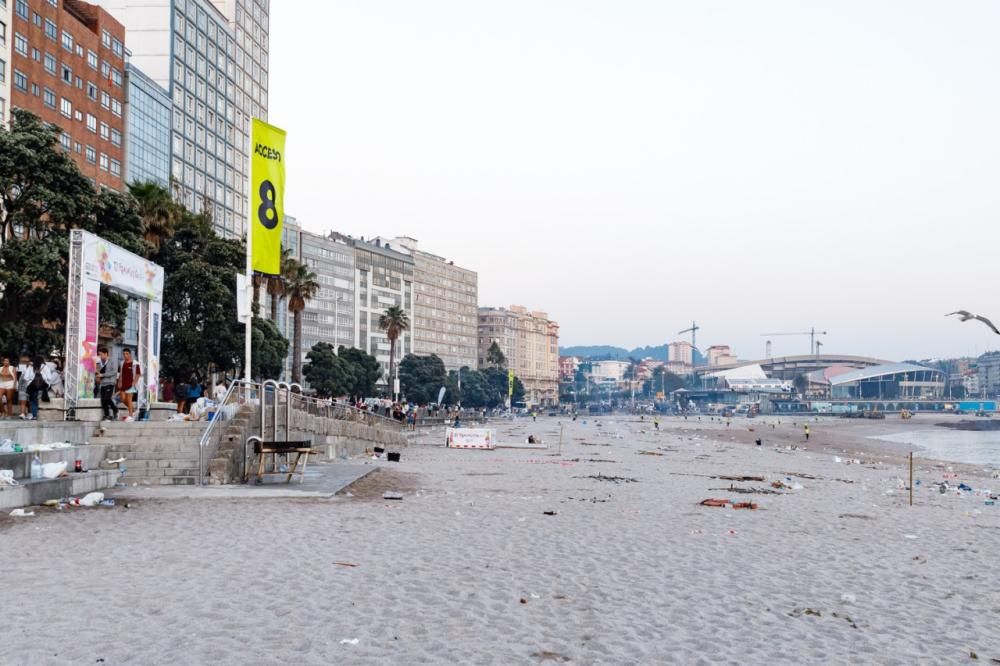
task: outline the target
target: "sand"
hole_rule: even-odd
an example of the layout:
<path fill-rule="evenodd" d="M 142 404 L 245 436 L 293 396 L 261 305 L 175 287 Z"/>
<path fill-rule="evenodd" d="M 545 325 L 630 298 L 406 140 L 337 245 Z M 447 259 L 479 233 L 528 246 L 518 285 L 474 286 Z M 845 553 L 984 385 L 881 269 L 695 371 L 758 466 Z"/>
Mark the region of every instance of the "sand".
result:
<path fill-rule="evenodd" d="M 801 424 L 768 430 L 763 448 L 752 445 L 764 422 L 702 423 L 665 419 L 660 430 L 624 416 L 565 423 L 562 456 L 554 455 L 560 427 L 555 417 L 500 425 L 501 440 L 518 441 L 532 433 L 554 446 L 548 450 L 473 451 L 440 449 L 444 430 L 423 431 L 398 464 L 378 463 L 378 471 L 333 500 L 307 499 L 132 501 L 130 507 L 45 514 L 0 525 L 5 592 L 0 664 L 386 664 L 933 663 L 1000 660 L 1000 592 L 995 569 L 1000 546 L 1000 509 L 969 493 L 940 495 L 932 483 L 948 474 L 1000 492 L 1000 481 L 977 469 L 920 461 L 914 507 L 907 506 L 899 447 L 864 439 L 899 424 L 827 422 L 812 425 L 813 440 L 802 449 Z M 766 482 L 734 483 L 737 488 L 769 488 L 772 480 L 804 486 L 780 495 L 731 493 L 730 484 L 711 475 L 764 475 Z M 757 511 L 702 507 L 697 503 L 710 496 L 758 503 Z M 381 500 L 384 490 L 402 491 L 403 501 Z M 862 459 L 865 464 L 836 463 L 834 457 Z M 635 482 L 594 479 L 594 475 L 625 477 Z"/>

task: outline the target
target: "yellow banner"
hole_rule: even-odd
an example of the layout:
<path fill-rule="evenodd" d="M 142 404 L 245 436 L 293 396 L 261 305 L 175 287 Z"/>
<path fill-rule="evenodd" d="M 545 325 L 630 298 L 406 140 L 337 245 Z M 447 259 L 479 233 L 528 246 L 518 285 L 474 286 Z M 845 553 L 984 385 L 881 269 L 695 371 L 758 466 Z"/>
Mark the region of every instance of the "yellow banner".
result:
<path fill-rule="evenodd" d="M 508 370 L 508 397 L 511 397 L 513 395 L 515 383 L 514 378 L 515 380 L 515 375 L 513 370 Z"/>
<path fill-rule="evenodd" d="M 284 213 L 283 208 L 283 199 L 285 183 L 285 131 L 254 118 L 252 122 L 251 155 L 250 223 L 252 246 L 252 267 L 254 271 L 272 275 L 279 275 L 281 271 L 281 245 Z"/>

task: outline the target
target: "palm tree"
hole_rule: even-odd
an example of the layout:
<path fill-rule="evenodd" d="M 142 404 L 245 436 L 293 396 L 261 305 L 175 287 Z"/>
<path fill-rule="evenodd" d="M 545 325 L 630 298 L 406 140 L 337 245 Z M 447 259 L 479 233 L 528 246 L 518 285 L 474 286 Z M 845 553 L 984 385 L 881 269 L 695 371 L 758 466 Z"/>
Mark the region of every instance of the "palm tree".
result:
<path fill-rule="evenodd" d="M 277 325 L 277 317 L 279 302 L 280 298 L 285 294 L 285 281 L 288 279 L 289 273 L 294 267 L 288 262 L 292 259 L 290 249 L 283 247 L 281 262 L 281 274 L 276 276 L 267 276 L 267 291 L 271 299 L 271 318 Z"/>
<path fill-rule="evenodd" d="M 162 242 L 170 239 L 174 233 L 175 225 L 179 222 L 181 215 L 181 209 L 171 196 L 167 189 L 153 181 L 132 183 L 129 187 L 130 193 L 139 205 L 139 210 L 143 223 L 145 240 L 158 250 Z"/>
<path fill-rule="evenodd" d="M 389 381 L 393 381 L 395 368 L 395 357 L 396 341 L 403 332 L 409 329 L 410 323 L 407 315 L 403 309 L 399 306 L 391 306 L 379 317 L 378 324 L 379 328 L 384 331 L 390 342 L 390 352 Z"/>
<path fill-rule="evenodd" d="M 286 260 L 288 264 L 285 276 L 285 284 L 284 295 L 288 297 L 288 309 L 294 315 L 292 382 L 302 382 L 302 332 L 301 313 L 307 302 L 316 294 L 320 286 L 316 279 L 316 275 L 310 271 L 308 267 L 289 256 Z"/>

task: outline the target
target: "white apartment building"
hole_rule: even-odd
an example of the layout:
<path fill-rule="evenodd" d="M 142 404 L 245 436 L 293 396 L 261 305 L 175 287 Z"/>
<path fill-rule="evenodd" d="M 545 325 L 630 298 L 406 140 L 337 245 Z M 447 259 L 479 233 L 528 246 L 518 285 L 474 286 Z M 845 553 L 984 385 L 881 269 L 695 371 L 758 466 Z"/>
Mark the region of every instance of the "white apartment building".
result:
<path fill-rule="evenodd" d="M 668 349 L 668 361 L 681 363 L 689 366 L 693 365 L 693 348 L 690 342 L 684 341 L 677 341 L 669 344 Z"/>
<path fill-rule="evenodd" d="M 413 285 L 414 302 L 411 317 L 411 333 L 413 341 L 413 353 L 420 355 L 436 354 L 443 361 L 446 371 L 458 370 L 464 367 L 476 370 L 478 355 L 478 277 L 475 271 L 456 266 L 454 262 L 418 249 L 418 241 L 407 236 L 393 239 L 378 238 L 382 245 L 412 256 L 414 264 Z"/>
<path fill-rule="evenodd" d="M 13 37 L 11 33 L 12 27 L 12 11 L 15 0 L 0 0 L 0 125 L 6 126 L 9 120 L 11 83 L 12 74 L 10 69 L 12 60 L 11 48 Z"/>
<path fill-rule="evenodd" d="M 380 384 L 390 392 L 393 385 L 392 378 L 388 376 L 390 363 L 390 342 L 378 325 L 379 319 L 390 306 L 400 306 L 413 324 L 413 294 L 414 262 L 411 256 L 395 249 L 391 243 L 387 247 L 380 238 L 367 241 L 342 237 L 352 242 L 354 249 L 355 273 L 355 327 L 354 346 L 376 357 L 384 373 Z M 413 352 L 413 342 L 412 331 L 406 331 L 396 341 L 396 365 L 405 355 Z"/>
<path fill-rule="evenodd" d="M 170 174 L 174 187 L 174 196 L 193 211 L 210 210 L 217 233 L 230 238 L 243 235 L 248 212 L 247 179 L 249 166 L 248 147 L 251 117 L 267 120 L 268 98 L 269 0 L 95 0 L 126 26 L 126 47 L 131 53 L 130 62 L 170 93 L 173 102 L 170 142 Z"/>

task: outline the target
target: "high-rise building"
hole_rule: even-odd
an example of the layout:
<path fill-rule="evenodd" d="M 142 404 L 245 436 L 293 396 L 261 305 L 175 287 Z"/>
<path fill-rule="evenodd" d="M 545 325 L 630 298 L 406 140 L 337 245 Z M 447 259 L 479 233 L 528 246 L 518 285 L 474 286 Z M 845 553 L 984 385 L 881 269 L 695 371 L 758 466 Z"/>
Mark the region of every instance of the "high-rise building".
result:
<path fill-rule="evenodd" d="M 6 0 L 6 4 L 14 3 L 14 14 L 6 30 L 12 45 L 11 61 L 7 68 L 11 81 L 10 106 L 25 109 L 61 128 L 61 146 L 70 154 L 81 170 L 94 184 L 119 191 L 123 189 L 124 135 L 124 113 L 125 27 L 102 7 L 78 0 L 50 0 L 46 1 Z"/>
<path fill-rule="evenodd" d="M 508 308 L 479 307 L 478 330 L 479 366 L 486 367 L 489 347 L 496 342 L 506 358 L 508 366 L 525 385 L 525 401 L 532 404 L 558 405 L 559 358 L 558 347 L 558 324 L 550 320 L 545 312 L 531 311 L 521 305 L 512 305 Z"/>
<path fill-rule="evenodd" d="M 172 100 L 171 129 L 169 145 L 170 169 L 175 197 L 196 212 L 208 209 L 218 234 L 231 238 L 243 235 L 249 203 L 247 199 L 248 147 L 251 117 L 267 120 L 268 96 L 268 0 L 98 0 L 127 27 L 131 63 L 168 92 Z"/>
<path fill-rule="evenodd" d="M 152 181 L 164 187 L 169 187 L 170 171 L 170 141 L 172 105 L 169 93 L 131 64 L 126 64 L 126 142 L 127 158 L 125 164 L 125 183 Z"/>
<path fill-rule="evenodd" d="M 436 355 L 442 360 L 447 371 L 458 370 L 464 367 L 476 369 L 478 356 L 478 277 L 475 271 L 456 266 L 453 262 L 419 249 L 417 240 L 406 236 L 393 239 L 378 238 L 382 245 L 412 256 L 414 264 L 413 286 L 414 298 L 411 326 L 414 353 L 420 355 Z"/>
<path fill-rule="evenodd" d="M 10 30 L 12 25 L 12 12 L 13 0 L 0 0 L 0 126 L 5 126 L 9 118 L 9 110 L 11 75 L 9 67 L 11 60 L 11 51 L 12 39 Z"/>
<path fill-rule="evenodd" d="M 325 236 L 302 231 L 300 235 L 299 258 L 315 275 L 320 287 L 312 299 L 308 300 L 302 314 L 302 343 L 303 365 L 310 349 L 318 342 L 325 342 L 337 349 L 342 345 L 350 347 L 355 345 L 355 260 L 353 244 L 342 236 L 334 234 Z"/>
<path fill-rule="evenodd" d="M 412 326 L 413 314 L 413 295 L 414 261 L 412 257 L 377 239 L 368 242 L 356 239 L 349 239 L 353 242 L 355 258 L 356 322 L 354 346 L 374 356 L 380 363 L 384 374 L 380 384 L 391 391 L 393 378 L 388 376 L 390 361 L 390 343 L 385 333 L 378 325 L 379 319 L 390 306 L 399 306 L 408 315 Z M 413 352 L 412 332 L 403 332 L 396 342 L 396 365 L 405 355 Z"/>

